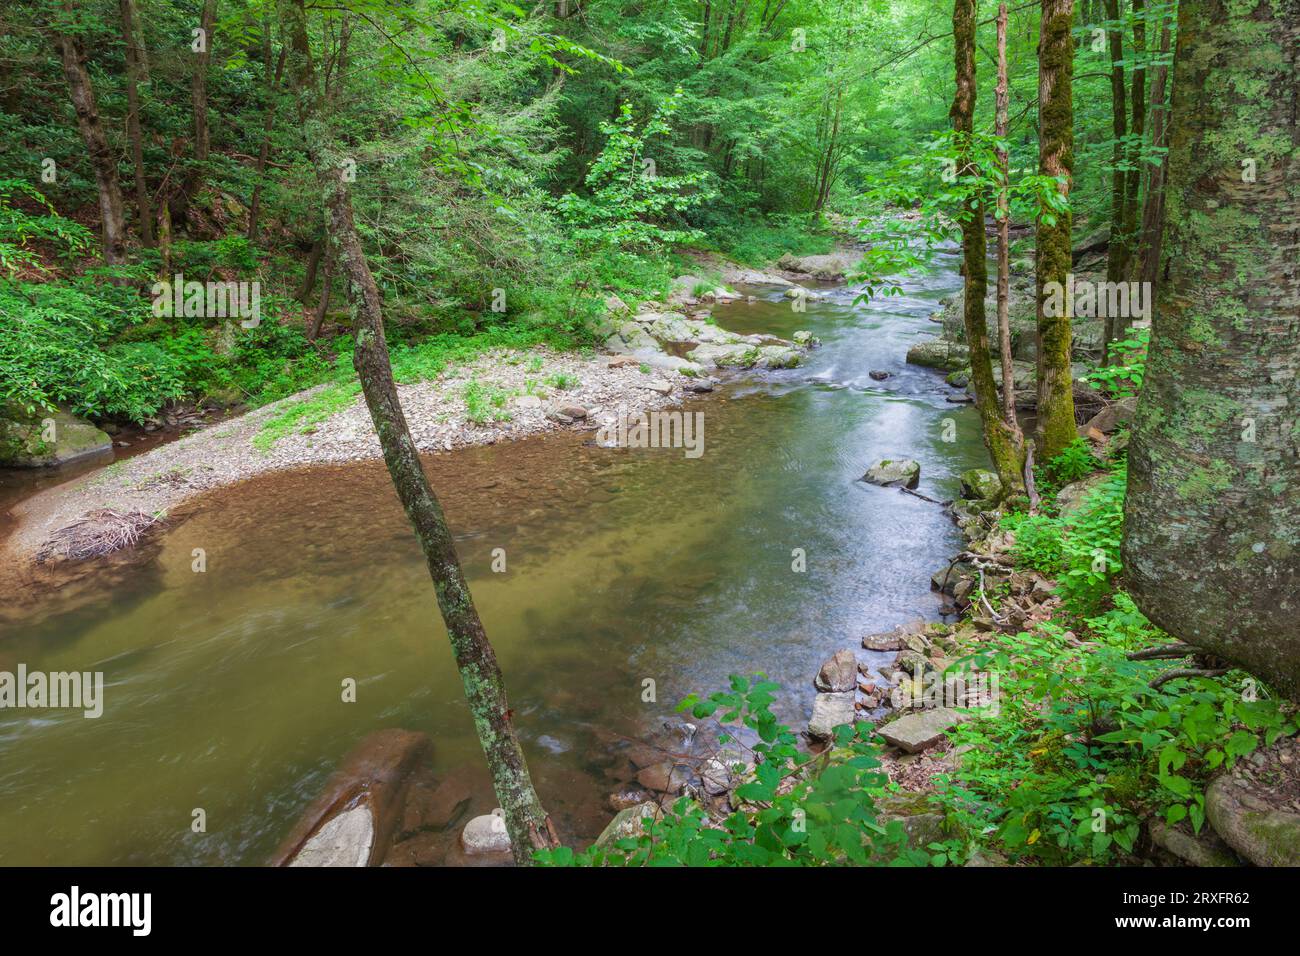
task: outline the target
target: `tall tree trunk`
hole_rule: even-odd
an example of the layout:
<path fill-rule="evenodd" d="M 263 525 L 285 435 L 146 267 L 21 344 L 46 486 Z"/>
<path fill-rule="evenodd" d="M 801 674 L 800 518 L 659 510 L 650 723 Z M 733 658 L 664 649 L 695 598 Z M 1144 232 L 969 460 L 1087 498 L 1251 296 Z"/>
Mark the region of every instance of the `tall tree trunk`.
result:
<path fill-rule="evenodd" d="M 1131 116 L 1125 178 L 1124 201 L 1121 225 L 1125 253 L 1122 271 L 1111 281 L 1126 282 L 1132 272 L 1138 238 L 1140 199 L 1141 195 L 1146 108 L 1146 71 L 1144 59 L 1146 55 L 1146 30 L 1144 0 L 1132 0 L 1133 23 L 1133 67 L 1131 73 Z M 1111 316 L 1108 311 L 1105 321 L 1106 331 L 1103 358 L 1108 365 L 1110 358 L 1110 343 L 1127 337 L 1131 317 L 1123 315 Z"/>
<path fill-rule="evenodd" d="M 1046 315 L 1046 284 L 1057 283 L 1064 289 L 1071 266 L 1071 212 L 1055 213 L 1051 224 L 1040 214 L 1036 239 L 1037 397 L 1037 446 L 1042 462 L 1052 459 L 1077 437 L 1070 367 L 1071 351 L 1071 324 L 1069 296 L 1060 296 L 1065 306 L 1058 317 Z M 1039 174 L 1062 179 L 1061 194 L 1068 199 L 1073 161 L 1073 119 L 1071 94 L 1074 50 L 1071 34 L 1074 0 L 1041 0 L 1039 55 Z"/>
<path fill-rule="evenodd" d="M 145 247 L 154 247 L 153 214 L 145 174 L 143 156 L 143 141 L 140 114 L 139 86 L 146 83 L 148 79 L 144 70 L 143 37 L 140 31 L 138 13 L 134 0 L 120 0 L 120 10 L 126 55 L 127 72 L 125 84 L 128 104 L 127 127 L 133 161 L 137 214 L 142 241 Z"/>
<path fill-rule="evenodd" d="M 1014 373 L 1009 318 L 1009 159 L 1005 144 L 1008 131 L 1009 91 L 1007 56 L 1007 36 L 1008 16 L 1006 4 L 1000 2 L 996 21 L 997 75 L 995 94 L 995 134 L 999 142 L 996 151 L 997 172 L 1000 178 L 997 200 L 998 219 L 997 276 L 996 304 L 1003 402 L 1002 407 L 1003 418 L 1018 449 L 1022 447 L 1023 439 L 1015 409 Z"/>
<path fill-rule="evenodd" d="M 80 39 L 66 32 L 55 37 L 56 46 L 60 54 L 79 130 L 91 163 L 96 183 L 102 230 L 103 257 L 106 264 L 120 264 L 126 260 L 126 237 L 123 201 L 116 166 L 116 154 L 109 146 L 99 114 L 91 79 L 86 67 L 86 57 Z M 69 17 L 74 15 L 74 5 L 65 1 L 64 8 Z"/>
<path fill-rule="evenodd" d="M 1123 30 L 1119 0 L 1104 0 L 1107 20 L 1111 22 L 1107 28 L 1110 60 L 1110 76 L 1112 107 L 1112 130 L 1111 217 L 1108 248 L 1107 281 L 1119 282 L 1127 275 L 1130 246 L 1124 227 L 1126 204 L 1126 175 L 1123 168 L 1126 156 L 1127 113 L 1123 56 Z M 1104 329 L 1102 351 L 1102 365 L 1109 364 L 1111 342 L 1115 337 L 1115 317 L 1107 314 L 1104 319 Z"/>
<path fill-rule="evenodd" d="M 1167 167 L 1167 157 L 1162 155 L 1156 164 L 1148 166 L 1148 176 L 1145 190 L 1135 275 L 1138 281 L 1148 284 L 1149 301 L 1157 301 L 1164 213 L 1165 178 Z M 1164 148 L 1167 111 L 1166 90 L 1168 71 L 1167 61 L 1171 43 L 1171 30 L 1167 21 L 1162 24 L 1160 47 L 1160 63 L 1153 74 L 1151 88 L 1150 119 L 1151 141 L 1153 149 Z"/>
<path fill-rule="evenodd" d="M 309 156 L 317 171 L 336 262 L 347 287 L 355 332 L 354 362 L 390 475 L 424 554 L 475 725 L 504 815 L 516 863 L 529 865 L 534 849 L 558 846 L 557 834 L 533 787 L 521 746 L 515 733 L 501 670 L 475 607 L 443 511 L 428 482 L 398 398 L 386 344 L 379 291 L 362 250 L 342 163 L 319 107 L 320 93 L 312 63 L 303 0 L 281 0 L 284 22 L 292 44 L 293 74 Z"/>
<path fill-rule="evenodd" d="M 1168 179 L 1168 277 L 1155 318 L 1146 379 L 1138 406 L 1131 446 L 1123 555 L 1127 585 L 1145 615 L 1175 637 L 1243 665 L 1293 697 L 1300 696 L 1300 431 L 1297 421 L 1297 383 L 1300 377 L 1300 131 L 1300 0 L 1242 5 L 1218 0 L 1182 0 L 1174 72 Z"/>
<path fill-rule="evenodd" d="M 282 46 L 274 67 L 272 70 L 269 31 L 268 24 L 264 66 L 266 75 L 268 102 L 264 118 L 263 135 L 256 166 L 255 181 L 249 208 L 249 224 L 247 236 L 250 242 L 256 243 L 258 238 L 260 206 L 265 171 L 268 164 L 280 82 L 286 56 L 286 48 Z"/>
<path fill-rule="evenodd" d="M 964 267 L 964 320 L 976 406 L 980 414 L 985 443 L 1004 489 L 1018 493 L 1023 491 L 1020 454 L 1011 432 L 999 408 L 996 382 L 992 370 L 985 303 L 987 288 L 987 265 L 984 203 L 980 201 L 975 209 L 963 209 L 960 219 Z M 955 94 L 950 114 L 958 148 L 958 177 L 979 176 L 979 171 L 974 167 L 971 142 L 976 99 L 975 40 L 976 26 L 976 0 L 955 0 L 953 15 Z"/>
<path fill-rule="evenodd" d="M 196 58 L 191 90 L 195 135 L 193 155 L 195 164 L 183 181 L 182 185 L 175 195 L 172 211 L 173 222 L 186 218 L 189 205 L 202 186 L 210 153 L 210 131 L 208 115 L 208 95 L 207 86 L 209 67 L 214 39 L 213 35 L 216 16 L 217 0 L 204 0 L 199 27 L 203 32 L 203 49 L 193 54 Z"/>

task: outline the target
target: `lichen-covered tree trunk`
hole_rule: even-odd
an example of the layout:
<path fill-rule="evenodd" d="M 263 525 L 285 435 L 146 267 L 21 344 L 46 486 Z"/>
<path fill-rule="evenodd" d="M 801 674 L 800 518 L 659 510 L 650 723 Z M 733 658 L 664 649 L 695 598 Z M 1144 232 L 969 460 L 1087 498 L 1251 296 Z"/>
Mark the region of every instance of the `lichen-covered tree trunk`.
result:
<path fill-rule="evenodd" d="M 985 205 L 981 201 L 975 209 L 964 209 L 960 218 L 964 268 L 964 320 L 976 406 L 980 414 L 985 443 L 1004 489 L 1010 492 L 1023 492 L 1020 451 L 999 407 L 996 382 L 992 369 L 985 302 L 987 291 L 987 246 L 984 217 Z M 950 114 L 958 144 L 958 177 L 978 176 L 971 155 L 971 139 L 976 98 L 975 41 L 975 18 L 976 0 L 955 0 L 953 16 L 955 53 L 955 95 Z"/>
<path fill-rule="evenodd" d="M 1064 289 L 1071 266 L 1071 213 L 1056 213 L 1050 223 L 1040 214 L 1036 239 L 1037 401 L 1037 446 L 1042 462 L 1056 456 L 1077 436 L 1070 368 L 1071 348 L 1071 322 L 1068 296 L 1061 296 L 1066 305 L 1059 316 L 1046 315 L 1046 285 L 1055 281 Z M 1039 51 L 1039 170 L 1042 175 L 1062 178 L 1061 193 L 1068 198 L 1073 161 L 1073 114 L 1071 96 L 1074 46 L 1071 36 L 1074 0 L 1041 0 Z"/>
<path fill-rule="evenodd" d="M 320 115 L 320 97 L 310 49 L 303 0 L 285 0 L 281 15 L 291 42 L 292 72 L 308 154 L 317 173 L 336 265 L 346 285 L 355 333 L 354 363 L 391 478 L 426 560 L 475 726 L 503 812 L 517 864 L 529 865 L 534 849 L 558 846 L 557 834 L 536 793 L 513 724 L 501 669 L 477 612 L 440 503 L 430 487 L 401 406 L 387 350 L 379 290 L 367 263 L 355 223 L 342 155 L 334 148 L 325 118 Z"/>
<path fill-rule="evenodd" d="M 125 220 L 122 195 L 116 167 L 116 155 L 109 144 L 99 115 L 93 86 L 86 64 L 86 55 L 79 38 L 68 32 L 55 37 L 79 130 L 91 164 L 96 184 L 102 228 L 103 257 L 106 264 L 124 263 L 126 256 Z M 63 6 L 69 16 L 74 15 L 74 6 L 66 1 Z"/>
<path fill-rule="evenodd" d="M 1133 428 L 1123 556 L 1127 585 L 1143 612 L 1172 635 L 1247 667 L 1293 697 L 1300 695 L 1300 129 L 1300 0 L 1182 0 L 1171 111 L 1167 201 L 1168 277 L 1156 312 L 1147 375 Z"/>

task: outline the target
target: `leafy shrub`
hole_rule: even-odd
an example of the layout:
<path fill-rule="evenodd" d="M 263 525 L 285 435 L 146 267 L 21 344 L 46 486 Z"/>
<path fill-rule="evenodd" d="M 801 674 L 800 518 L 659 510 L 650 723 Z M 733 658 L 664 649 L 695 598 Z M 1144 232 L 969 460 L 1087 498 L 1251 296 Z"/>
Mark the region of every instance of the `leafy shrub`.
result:
<path fill-rule="evenodd" d="M 1149 328 L 1132 329 L 1129 338 L 1110 344 L 1110 351 L 1113 357 L 1110 365 L 1094 367 L 1086 376 L 1089 382 L 1116 399 L 1136 396 L 1140 390 L 1144 381 L 1150 334 Z"/>
<path fill-rule="evenodd" d="M 738 722 L 758 733 L 750 757 L 756 765 L 751 779 L 737 787 L 734 797 L 743 804 L 717 828 L 709 825 L 702 809 L 683 796 L 657 820 L 645 822 L 645 833 L 575 853 L 568 847 L 538 852 L 538 861 L 551 865 L 823 866 L 828 865 L 944 865 L 953 850 L 944 843 L 921 849 L 906 848 L 904 826 L 896 819 L 882 825 L 877 816 L 876 801 L 888 780 L 879 771 L 879 747 L 868 724 L 838 726 L 832 754 L 811 756 L 799 750 L 797 734 L 776 719 L 770 709 L 779 686 L 758 674 L 752 679 L 732 675 L 730 691 L 715 693 L 703 700 L 691 695 L 678 708 L 700 720 L 720 713 L 723 745 L 732 741 L 725 728 Z"/>
<path fill-rule="evenodd" d="M 1101 462 L 1094 456 L 1088 443 L 1080 438 L 1075 438 L 1062 452 L 1041 466 L 1039 470 L 1044 491 L 1054 491 L 1065 485 L 1083 478 L 1101 468 Z"/>

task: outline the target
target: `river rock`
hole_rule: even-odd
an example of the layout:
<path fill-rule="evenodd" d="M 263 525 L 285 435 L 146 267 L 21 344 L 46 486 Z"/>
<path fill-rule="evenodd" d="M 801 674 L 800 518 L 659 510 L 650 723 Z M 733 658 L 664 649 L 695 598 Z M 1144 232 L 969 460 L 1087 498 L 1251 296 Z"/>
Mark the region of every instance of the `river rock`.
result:
<path fill-rule="evenodd" d="M 1211 782 L 1205 796 L 1206 817 L 1217 834 L 1244 859 L 1258 866 L 1300 866 L 1300 813 L 1295 808 L 1295 793 L 1300 790 L 1300 738 L 1281 738 L 1272 748 L 1257 752 Z"/>
<path fill-rule="evenodd" d="M 342 812 L 326 821 L 304 844 L 288 865 L 292 867 L 363 867 L 368 865 L 374 843 L 375 821 L 369 804 L 363 804 Z"/>
<path fill-rule="evenodd" d="M 1085 433 L 1090 429 L 1094 429 L 1104 435 L 1113 433 L 1121 424 L 1125 424 L 1131 421 L 1136 411 L 1137 398 L 1124 398 L 1104 408 L 1085 423 L 1080 429 L 1081 433 Z"/>
<path fill-rule="evenodd" d="M 793 333 L 792 340 L 796 345 L 807 348 L 811 348 L 820 344 L 819 340 L 809 331 L 805 330 L 800 330 Z"/>
<path fill-rule="evenodd" d="M 897 487 L 916 488 L 919 482 L 920 464 L 912 459 L 882 459 L 869 467 L 862 479 L 865 482 L 885 487 Z"/>
<path fill-rule="evenodd" d="M 467 855 L 476 855 L 511 852 L 511 843 L 504 816 L 504 811 L 498 807 L 490 814 L 475 817 L 468 822 L 461 834 L 461 844 Z"/>
<path fill-rule="evenodd" d="M 758 348 L 759 357 L 757 364 L 762 367 L 772 369 L 782 369 L 798 367 L 802 362 L 803 358 L 802 354 L 797 348 L 780 345 L 765 345 Z"/>
<path fill-rule="evenodd" d="M 853 689 L 856 683 L 857 667 L 856 657 L 851 649 L 841 649 L 824 662 L 814 680 L 815 689 L 824 692 L 841 692 Z"/>
<path fill-rule="evenodd" d="M 834 736 L 834 728 L 844 724 L 852 724 L 855 719 L 855 692 L 851 690 L 843 692 L 817 693 L 813 705 L 813 712 L 808 725 L 808 735 L 817 740 L 831 740 Z"/>
<path fill-rule="evenodd" d="M 960 561 L 935 572 L 931 578 L 931 589 L 943 594 L 954 595 L 959 584 L 964 581 L 975 581 L 977 576 L 973 565 Z"/>
<path fill-rule="evenodd" d="M 853 268 L 860 257 L 844 253 L 834 253 L 823 255 L 795 256 L 786 252 L 777 262 L 778 267 L 788 271 L 808 275 L 818 279 L 833 281 L 843 279 L 849 270 Z"/>
<path fill-rule="evenodd" d="M 1056 501 L 1059 515 L 1063 518 L 1071 517 L 1080 510 L 1087 496 L 1099 485 L 1109 478 L 1108 473 L 1100 472 L 1066 485 L 1058 491 Z"/>
<path fill-rule="evenodd" d="M 1152 843 L 1188 865 L 1199 867 L 1233 867 L 1242 865 L 1242 861 L 1231 850 L 1212 830 L 1206 829 L 1196 836 L 1166 825 L 1158 819 L 1152 819 L 1149 830 Z"/>
<path fill-rule="evenodd" d="M 616 295 L 610 295 L 605 299 L 604 304 L 606 309 L 610 314 L 618 316 L 626 315 L 631 313 L 631 309 L 621 298 Z"/>
<path fill-rule="evenodd" d="M 917 753 L 928 749 L 944 739 L 946 731 L 955 726 L 960 720 L 960 715 L 954 710 L 944 707 L 937 707 L 915 711 L 880 728 L 878 733 L 889 744 L 910 753 Z"/>
<path fill-rule="evenodd" d="M 876 800 L 877 822 L 885 826 L 896 819 L 904 829 L 906 846 L 913 849 L 923 849 L 932 843 L 939 842 L 945 838 L 945 817 L 930 806 L 924 794 L 912 792 L 900 792 L 883 795 Z"/>
<path fill-rule="evenodd" d="M 111 437 L 88 422 L 62 410 L 40 410 L 30 413 L 15 402 L 0 407 L 0 466 L 19 468 L 33 468 L 65 465 L 75 461 L 112 452 Z"/>
<path fill-rule="evenodd" d="M 614 843 L 623 839 L 636 837 L 644 833 L 646 822 L 657 818 L 661 812 L 654 802 L 648 801 L 639 805 L 622 810 L 609 823 L 594 842 L 593 847 L 605 850 L 611 849 Z"/>
<path fill-rule="evenodd" d="M 973 468 L 962 473 L 960 477 L 960 491 L 962 498 L 969 500 L 990 501 L 995 501 L 1002 496 L 1002 482 L 994 472 L 985 469 Z"/>
<path fill-rule="evenodd" d="M 427 734 L 390 728 L 368 735 L 349 755 L 273 856 L 271 866 L 302 865 L 381 865 L 401 821 L 413 773 L 428 760 L 432 744 Z"/>
<path fill-rule="evenodd" d="M 680 794 L 689 781 L 689 774 L 684 768 L 677 766 L 671 761 L 663 761 L 647 767 L 639 771 L 636 778 L 639 784 L 649 790 L 670 795 Z"/>
<path fill-rule="evenodd" d="M 885 370 L 876 369 L 869 372 L 869 376 L 872 380 L 879 381 L 884 381 L 890 377 L 890 373 Z"/>
<path fill-rule="evenodd" d="M 701 784 L 706 793 L 716 796 L 734 789 L 754 771 L 755 763 L 748 753 L 736 747 L 724 747 L 704 762 L 700 770 Z"/>
<path fill-rule="evenodd" d="M 892 631 L 868 635 L 863 638 L 862 644 L 865 649 L 881 652 L 899 651 L 904 647 L 902 631 L 897 628 Z"/>
<path fill-rule="evenodd" d="M 771 285 L 785 287 L 792 285 L 791 281 L 781 276 L 756 270 L 743 268 L 730 271 L 727 277 L 728 281 L 734 284 L 747 285 Z"/>
<path fill-rule="evenodd" d="M 735 368 L 752 368 L 759 360 L 760 356 L 759 349 L 755 346 L 743 343 L 733 344 L 719 344 L 705 343 L 688 352 L 686 358 L 704 367 Z"/>
<path fill-rule="evenodd" d="M 918 342 L 909 348 L 905 360 L 911 364 L 948 371 L 956 371 L 969 365 L 968 349 L 963 345 L 943 339 L 930 339 Z"/>

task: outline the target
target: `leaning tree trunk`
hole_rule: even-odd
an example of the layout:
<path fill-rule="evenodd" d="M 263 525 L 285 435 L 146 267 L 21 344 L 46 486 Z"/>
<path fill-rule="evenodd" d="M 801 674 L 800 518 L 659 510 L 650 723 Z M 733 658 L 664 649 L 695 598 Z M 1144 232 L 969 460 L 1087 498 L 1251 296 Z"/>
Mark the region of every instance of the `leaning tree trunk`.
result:
<path fill-rule="evenodd" d="M 1005 491 L 1019 493 L 1024 490 L 1019 449 L 999 407 L 996 382 L 992 369 L 985 301 L 987 290 L 987 253 L 983 201 L 978 201 L 975 209 L 964 208 L 960 216 L 964 269 L 964 324 L 976 405 L 981 418 L 985 443 Z M 955 52 L 955 97 L 950 113 L 958 149 L 958 177 L 979 178 L 979 172 L 974 166 L 971 143 L 976 96 L 975 55 L 975 0 L 955 0 L 953 16 Z"/>
<path fill-rule="evenodd" d="M 533 787 L 520 742 L 514 730 L 501 669 L 480 620 L 439 501 L 431 489 L 401 406 L 387 350 L 379 291 L 361 247 L 341 155 L 334 150 L 322 112 L 307 32 L 303 0 L 286 0 L 282 4 L 283 21 L 289 36 L 300 118 L 309 155 L 321 186 L 334 260 L 348 290 L 355 333 L 354 362 L 388 470 L 426 560 L 474 723 L 501 804 L 517 864 L 530 865 L 534 849 L 559 846 L 558 836 Z"/>
<path fill-rule="evenodd" d="M 176 195 L 172 210 L 172 218 L 174 222 L 187 218 L 189 206 L 203 185 L 210 153 L 210 133 L 208 99 L 208 78 L 216 16 L 217 0 L 204 0 L 199 26 L 202 31 L 203 49 L 195 53 L 195 63 L 191 91 L 195 134 L 193 155 L 194 164 Z"/>
<path fill-rule="evenodd" d="M 1070 297 L 1060 296 L 1065 306 L 1058 317 L 1045 314 L 1045 288 L 1049 282 L 1065 287 L 1071 267 L 1071 213 L 1067 211 L 1055 214 L 1050 224 L 1040 213 L 1036 239 L 1037 351 L 1037 446 L 1042 462 L 1056 456 L 1077 437 L 1070 367 L 1071 351 Z M 1073 161 L 1072 65 L 1074 48 L 1071 33 L 1074 0 L 1041 0 L 1039 55 L 1039 172 L 1043 175 L 1062 179 L 1061 194 L 1068 199 Z"/>
<path fill-rule="evenodd" d="M 87 151 L 95 178 L 102 226 L 103 257 L 106 264 L 121 264 L 126 258 L 125 217 L 121 190 L 116 167 L 116 155 L 109 145 L 99 115 L 91 79 L 86 67 L 86 56 L 80 40 L 70 34 L 59 34 L 56 40 L 76 117 L 78 128 Z M 74 12 L 71 2 L 63 4 L 69 15 Z"/>
<path fill-rule="evenodd" d="M 1218 0 L 1182 0 L 1171 113 L 1167 200 L 1168 276 L 1154 322 L 1147 374 L 1134 425 L 1123 551 L 1127 585 L 1143 612 L 1173 636 L 1247 667 L 1293 697 L 1300 695 L 1300 424 L 1300 143 L 1300 0 L 1240 5 Z"/>

